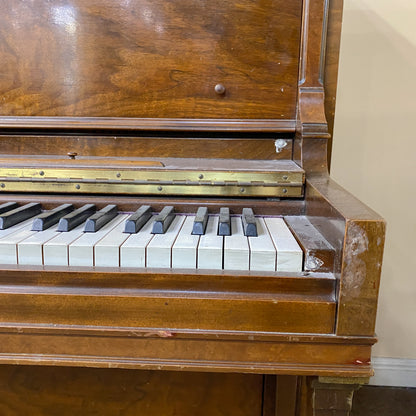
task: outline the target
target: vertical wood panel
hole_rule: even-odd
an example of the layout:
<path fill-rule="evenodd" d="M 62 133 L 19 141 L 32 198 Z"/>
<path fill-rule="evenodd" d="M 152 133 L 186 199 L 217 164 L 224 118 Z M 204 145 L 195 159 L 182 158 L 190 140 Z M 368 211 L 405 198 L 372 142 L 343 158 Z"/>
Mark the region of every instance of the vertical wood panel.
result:
<path fill-rule="evenodd" d="M 163 416 L 189 415 L 208 416 L 218 415 L 237 416 L 261 416 L 262 386 L 262 376 L 254 375 L 165 372 L 133 370 L 24 366 L 0 366 L 0 415 L 5 416 L 18 416 L 22 415 L 39 416 L 72 416 L 76 415 L 89 416 Z"/>

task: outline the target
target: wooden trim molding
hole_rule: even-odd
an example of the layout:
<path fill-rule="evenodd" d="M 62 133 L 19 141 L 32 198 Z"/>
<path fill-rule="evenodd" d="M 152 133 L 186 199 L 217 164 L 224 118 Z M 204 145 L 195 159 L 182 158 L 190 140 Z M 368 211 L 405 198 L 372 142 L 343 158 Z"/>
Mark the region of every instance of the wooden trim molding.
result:
<path fill-rule="evenodd" d="M 245 119 L 201 119 L 131 118 L 93 117 L 36 117 L 29 116 L 25 117 L 0 117 L 0 130 L 18 130 L 20 131 L 30 129 L 64 130 L 83 131 L 88 130 L 101 131 L 105 130 L 130 131 L 216 131 L 220 130 L 231 132 L 235 131 L 254 132 L 272 132 L 293 133 L 295 130 L 295 120 Z"/>

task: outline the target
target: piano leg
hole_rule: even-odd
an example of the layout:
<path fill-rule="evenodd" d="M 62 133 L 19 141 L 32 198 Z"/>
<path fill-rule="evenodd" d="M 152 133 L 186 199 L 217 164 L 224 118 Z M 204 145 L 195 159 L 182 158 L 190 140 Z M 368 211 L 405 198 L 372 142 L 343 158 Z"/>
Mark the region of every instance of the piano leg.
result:
<path fill-rule="evenodd" d="M 332 378 L 320 377 L 320 378 L 312 381 L 312 407 L 313 411 L 312 416 L 349 416 L 351 411 L 354 392 L 359 389 L 361 385 L 367 383 L 369 379 L 358 378 L 360 379 L 348 378 Z"/>

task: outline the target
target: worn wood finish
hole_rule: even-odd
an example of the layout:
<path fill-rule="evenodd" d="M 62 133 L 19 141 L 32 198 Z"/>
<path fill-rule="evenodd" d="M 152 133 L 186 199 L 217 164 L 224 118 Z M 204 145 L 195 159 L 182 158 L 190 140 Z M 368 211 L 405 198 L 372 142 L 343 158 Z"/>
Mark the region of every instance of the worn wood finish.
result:
<path fill-rule="evenodd" d="M 344 245 L 338 306 L 338 316 L 336 332 L 341 335 L 347 335 L 360 334 L 365 335 L 374 334 L 376 314 L 380 281 L 381 268 L 384 246 L 385 225 L 384 221 L 364 221 L 348 220 L 346 227 L 346 235 Z"/>
<path fill-rule="evenodd" d="M 253 333 L 220 333 L 199 331 L 189 332 L 158 330 L 150 328 L 130 330 L 121 329 L 110 331 L 103 329 L 74 329 L 67 326 L 57 327 L 34 325 L 13 324 L 0 326 L 0 364 L 21 364 L 128 368 L 133 369 L 150 369 L 184 371 L 223 372 L 236 372 L 266 374 L 297 375 L 317 375 L 339 377 L 369 377 L 372 373 L 370 362 L 371 346 L 374 340 L 362 338 L 347 338 L 335 340 L 333 336 L 271 335 L 267 336 Z"/>
<path fill-rule="evenodd" d="M 304 271 L 327 272 L 333 272 L 335 267 L 335 250 L 312 224 L 306 216 L 288 216 L 284 219 L 292 231 L 303 251 L 304 255 Z"/>
<path fill-rule="evenodd" d="M 349 416 L 352 408 L 352 401 L 354 392 L 359 388 L 359 384 L 320 383 L 317 379 L 312 382 L 313 395 L 312 397 L 313 409 L 312 416 Z"/>
<path fill-rule="evenodd" d="M 254 4 L 249 0 L 196 2 L 185 0 L 166 2 L 160 0 L 128 2 L 87 2 L 80 0 L 62 0 L 52 4 L 41 1 L 30 3 L 7 0 L 0 7 L 3 73 L 0 84 L 0 93 L 3 99 L 0 105 L 1 114 L 11 116 L 48 116 L 172 118 L 295 119 L 296 106 L 301 0 L 286 1 L 280 0 Z M 224 84 L 225 94 L 215 93 L 214 86 Z"/>
<path fill-rule="evenodd" d="M 233 416 L 261 416 L 263 376 L 257 375 L 146 371 L 133 370 L 54 367 L 18 366 L 0 366 L 0 413 L 4 416 L 26 415 L 37 416 L 50 416 L 58 414 L 65 416 L 81 415 L 90 416 L 96 415 L 105 416 L 151 416 L 159 415 L 168 416 L 197 414 L 203 416 L 222 414 Z"/>
<path fill-rule="evenodd" d="M 333 216 L 341 216 L 345 222 L 345 234 L 342 253 L 342 266 L 340 280 L 337 325 L 336 333 L 342 335 L 374 335 L 380 275 L 384 245 L 385 227 L 385 222 L 380 216 L 362 203 L 329 178 L 316 177 L 310 179 L 307 198 L 316 207 L 310 211 L 313 216 L 319 201 L 326 201 L 328 212 Z M 325 210 L 321 211 L 324 216 Z"/>

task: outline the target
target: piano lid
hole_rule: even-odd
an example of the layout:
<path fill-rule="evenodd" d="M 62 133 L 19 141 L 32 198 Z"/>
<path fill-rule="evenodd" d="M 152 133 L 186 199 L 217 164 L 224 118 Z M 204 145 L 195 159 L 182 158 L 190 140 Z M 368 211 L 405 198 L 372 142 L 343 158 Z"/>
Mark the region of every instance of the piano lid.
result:
<path fill-rule="evenodd" d="M 135 126 L 151 129 L 158 125 L 165 129 L 185 128 L 208 129 L 213 126 L 236 129 L 271 129 L 277 131 L 294 131 L 295 127 L 302 12 L 302 0 L 273 0 L 258 2 L 250 0 L 229 1 L 211 0 L 135 0 L 79 0 L 25 1 L 3 0 L 0 5 L 0 58 L 2 63 L 0 71 L 0 127 L 40 127 L 131 128 Z"/>

